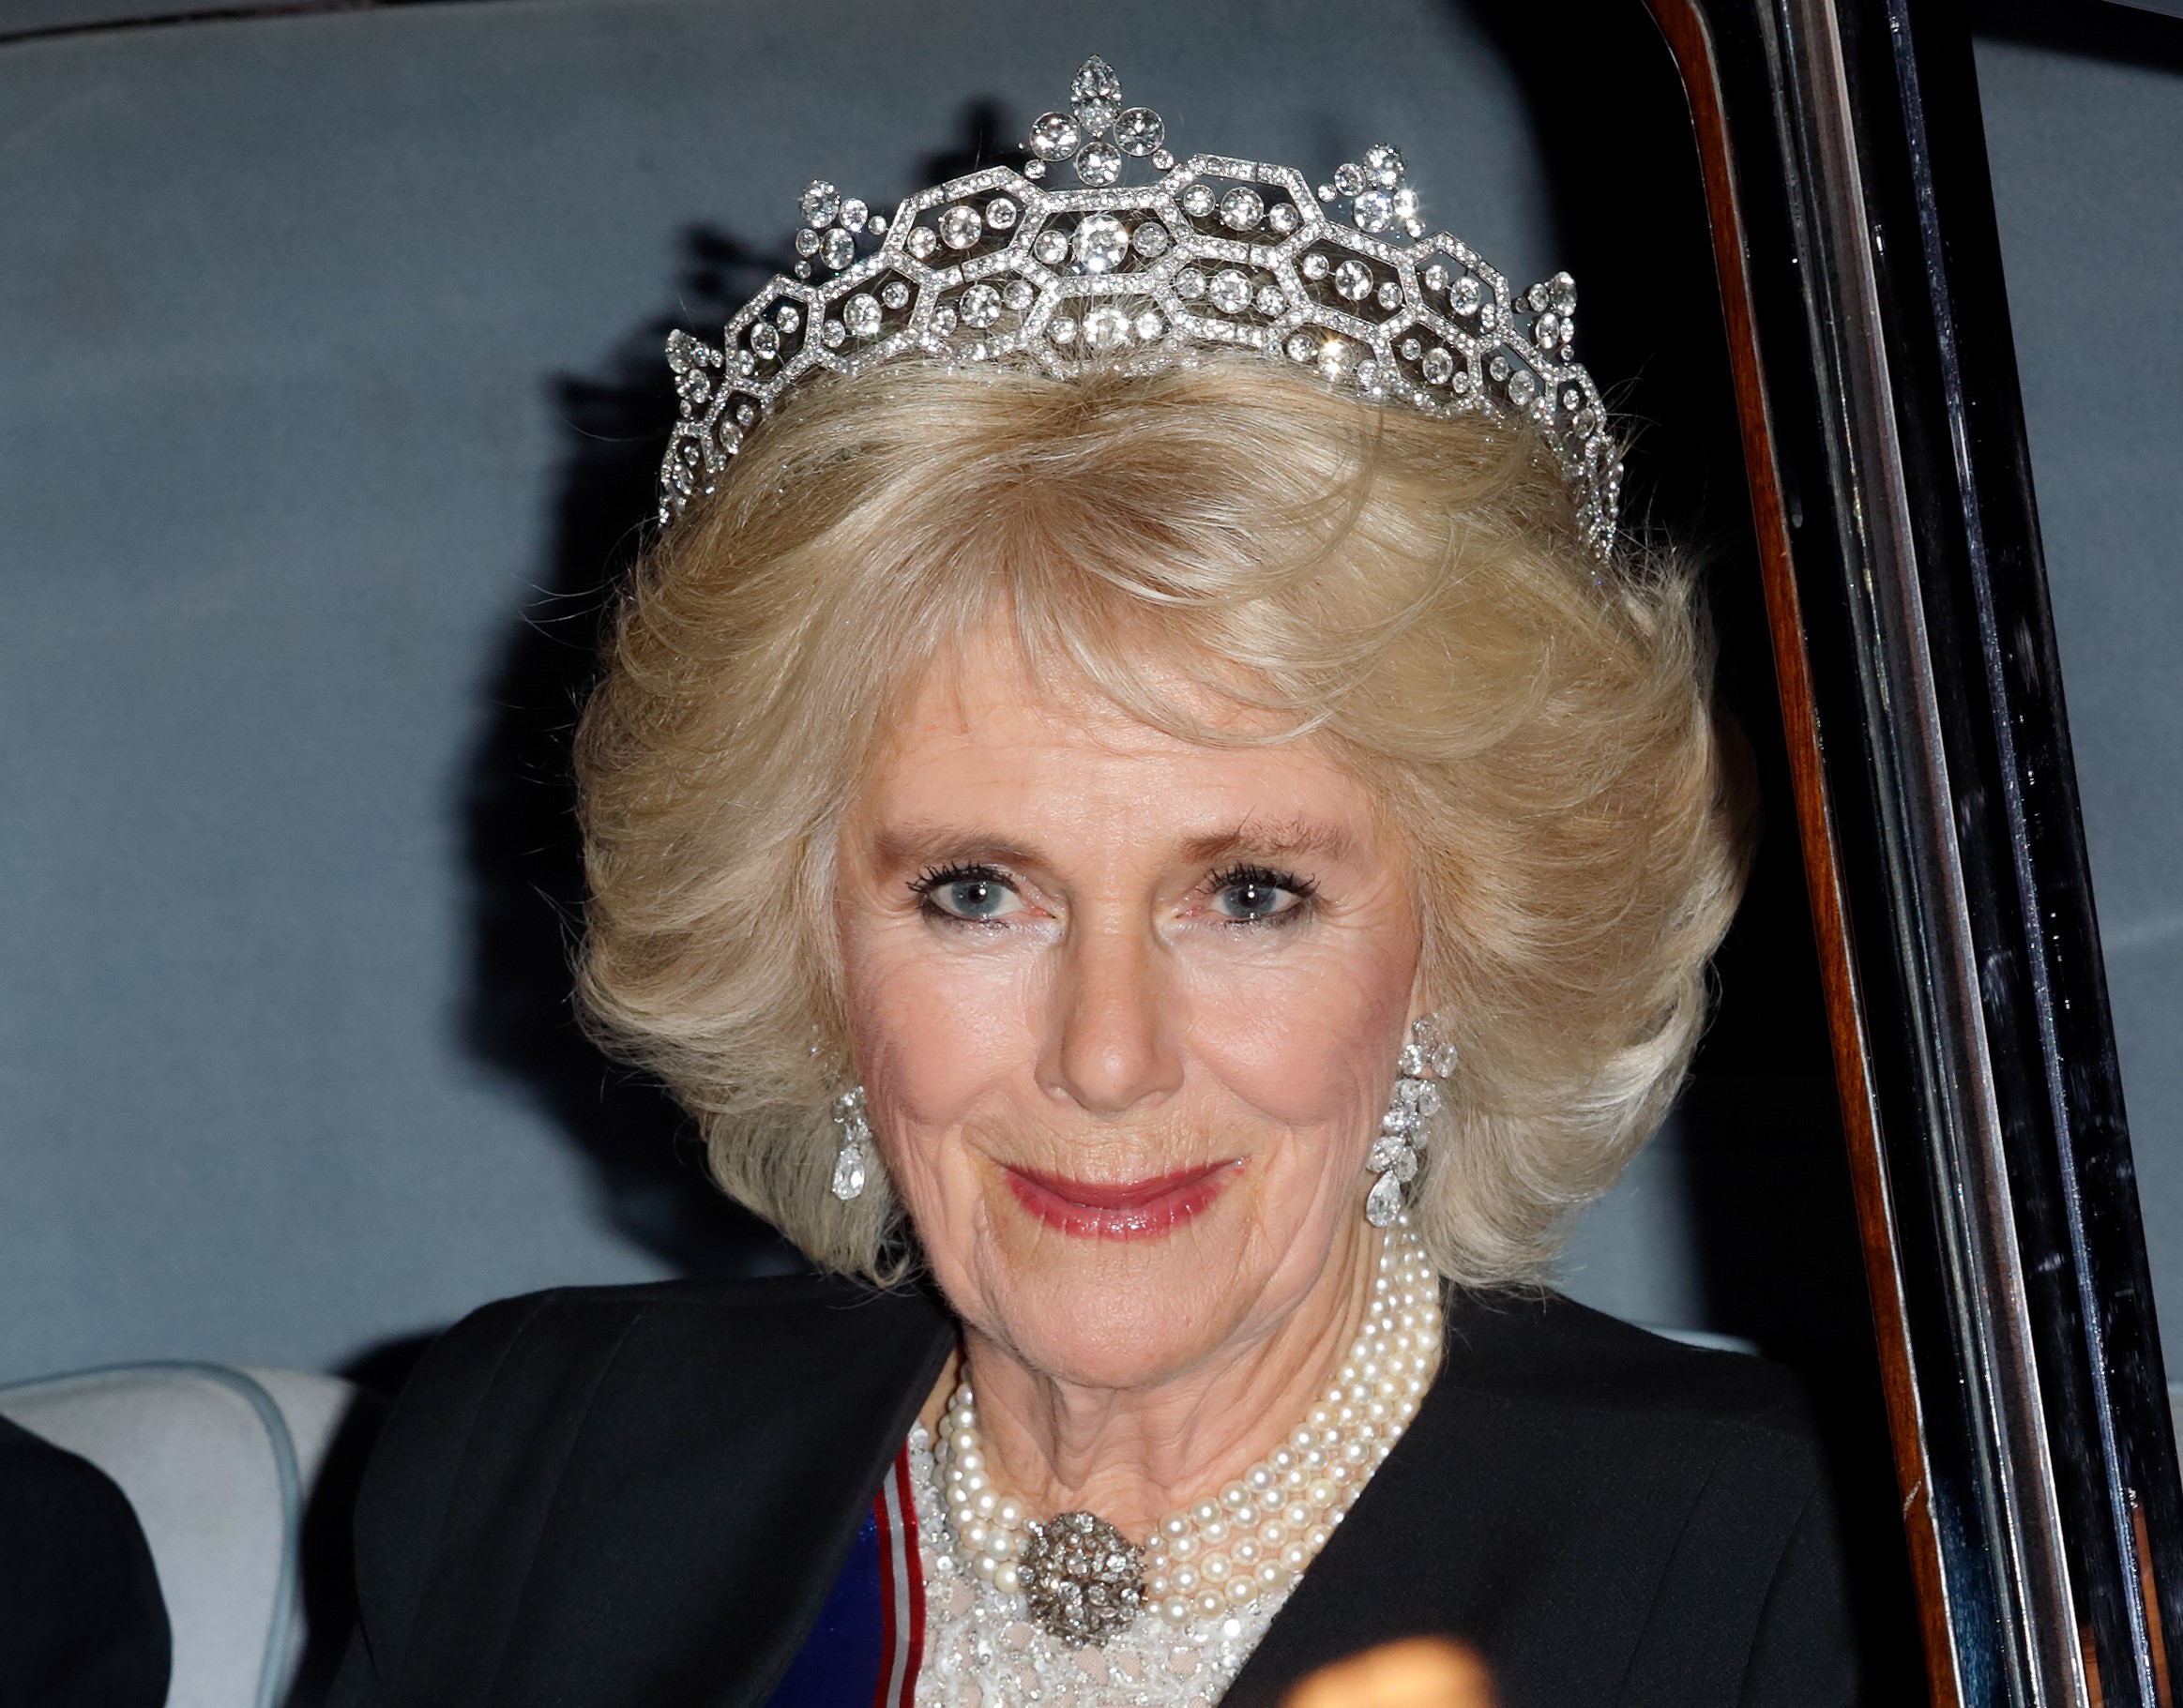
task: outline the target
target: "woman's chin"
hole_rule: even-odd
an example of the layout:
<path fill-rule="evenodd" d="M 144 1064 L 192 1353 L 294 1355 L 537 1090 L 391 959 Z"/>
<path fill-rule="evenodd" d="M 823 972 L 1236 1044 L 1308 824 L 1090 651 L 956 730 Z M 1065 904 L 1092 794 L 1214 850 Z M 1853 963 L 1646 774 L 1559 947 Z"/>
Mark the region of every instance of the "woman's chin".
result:
<path fill-rule="evenodd" d="M 1233 1336 L 1236 1301 L 1258 1296 L 1259 1287 L 1237 1285 L 1258 1268 L 1241 1191 L 1216 1191 L 1218 1202 L 1123 1212 L 1118 1232 L 1099 1211 L 1077 1202 L 1059 1205 L 1010 1180 L 1003 1202 L 993 1205 L 991 1259 L 977 1280 L 983 1309 L 971 1311 L 1023 1361 L 1053 1377 L 1092 1387 L 1136 1388 L 1171 1379 L 1193 1367 Z M 1203 1191 L 1203 1184 L 1178 1179 L 1171 1189 L 1178 1200 Z"/>
<path fill-rule="evenodd" d="M 1223 1320 L 1199 1320 L 1197 1312 L 1168 1309 L 1157 1287 L 1126 1290 L 1094 1303 L 1040 1290 L 1025 1297 L 1001 1302 L 998 1322 L 1012 1355 L 1045 1377 L 1085 1390 L 1140 1390 L 1155 1388 L 1187 1374 L 1221 1348 L 1232 1325 Z"/>

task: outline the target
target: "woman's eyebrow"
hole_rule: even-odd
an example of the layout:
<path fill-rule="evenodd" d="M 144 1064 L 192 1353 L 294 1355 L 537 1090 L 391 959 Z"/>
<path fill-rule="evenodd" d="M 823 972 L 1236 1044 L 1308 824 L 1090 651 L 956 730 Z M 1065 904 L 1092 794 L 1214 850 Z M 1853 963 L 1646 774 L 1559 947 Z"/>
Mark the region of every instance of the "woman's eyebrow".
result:
<path fill-rule="evenodd" d="M 986 829 L 933 824 L 892 826 L 878 831 L 872 843 L 876 864 L 886 868 L 927 867 L 940 862 L 1020 867 L 1038 865 L 1041 857 L 1036 850 Z"/>
<path fill-rule="evenodd" d="M 1322 822 L 1298 821 L 1277 824 L 1240 824 L 1230 830 L 1188 839 L 1180 849 L 1186 863 L 1213 865 L 1243 857 L 1291 860 L 1308 856 L 1336 862 L 1354 853 L 1357 843 L 1352 834 L 1339 826 Z"/>

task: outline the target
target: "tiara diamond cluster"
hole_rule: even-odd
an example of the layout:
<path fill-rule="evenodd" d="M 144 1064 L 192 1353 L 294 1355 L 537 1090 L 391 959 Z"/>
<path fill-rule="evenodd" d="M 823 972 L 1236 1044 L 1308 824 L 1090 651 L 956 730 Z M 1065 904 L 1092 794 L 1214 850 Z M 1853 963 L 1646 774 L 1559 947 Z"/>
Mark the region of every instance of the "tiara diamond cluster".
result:
<path fill-rule="evenodd" d="M 818 180 L 803 192 L 794 276 L 776 276 L 728 322 L 719 349 L 678 330 L 667 342 L 681 408 L 662 468 L 659 518 L 665 524 L 715 484 L 748 435 L 796 384 L 828 371 L 854 375 L 899 360 L 1033 365 L 1061 378 L 1097 365 L 1160 367 L 1205 350 L 1248 351 L 1290 363 L 1366 401 L 1532 425 L 1569 487 L 1586 541 L 1602 559 L 1613 550 L 1622 469 L 1595 383 L 1572 356 L 1576 287 L 1566 272 L 1519 292 L 1456 236 L 1426 229 L 1400 152 L 1377 144 L 1314 189 L 1293 169 L 1205 153 L 1177 159 L 1158 112 L 1126 105 L 1114 69 L 1095 56 L 1075 74 L 1069 111 L 1045 113 L 1032 124 L 1022 170 L 994 165 L 916 193 L 887 216 Z M 1077 187 L 1053 186 L 1065 169 Z"/>

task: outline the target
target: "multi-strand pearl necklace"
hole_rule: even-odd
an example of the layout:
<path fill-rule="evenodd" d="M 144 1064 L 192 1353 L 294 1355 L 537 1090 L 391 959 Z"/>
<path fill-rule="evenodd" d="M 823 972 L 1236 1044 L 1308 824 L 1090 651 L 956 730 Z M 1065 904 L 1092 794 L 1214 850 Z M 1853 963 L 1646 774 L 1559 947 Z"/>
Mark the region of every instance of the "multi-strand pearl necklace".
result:
<path fill-rule="evenodd" d="M 1171 1625 L 1220 1617 L 1286 1589 L 1312 1560 L 1410 1422 L 1438 1367 L 1442 1321 L 1435 1276 L 1405 1214 L 1390 1229 L 1379 1256 L 1365 1322 L 1330 1384 L 1283 1443 L 1210 1498 L 1160 1521 L 1143 1549 L 1141 1600 Z M 943 1418 L 936 1459 L 957 1551 L 976 1575 L 1008 1595 L 1023 1595 L 1027 1519 L 1021 1504 L 1001 1494 L 991 1479 L 969 1383 L 959 1383 Z"/>

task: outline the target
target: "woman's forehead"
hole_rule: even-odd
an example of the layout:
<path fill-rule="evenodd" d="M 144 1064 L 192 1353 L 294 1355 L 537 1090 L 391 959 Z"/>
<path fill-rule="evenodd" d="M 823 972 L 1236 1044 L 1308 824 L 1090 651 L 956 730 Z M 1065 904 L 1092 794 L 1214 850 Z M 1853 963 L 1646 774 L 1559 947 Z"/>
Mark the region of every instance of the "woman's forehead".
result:
<path fill-rule="evenodd" d="M 1240 855 L 1340 860 L 1376 843 L 1376 814 L 1371 792 L 1327 744 L 1311 738 L 1229 744 L 1194 741 L 1145 722 L 1087 683 L 1038 683 L 1019 666 L 966 661 L 963 669 L 926 683 L 898 722 L 852 816 L 887 864 L 978 857 L 1000 863 L 1047 857 L 1059 846 L 1127 841 L 1191 862 Z M 1199 690 L 1206 721 L 1239 714 Z"/>

